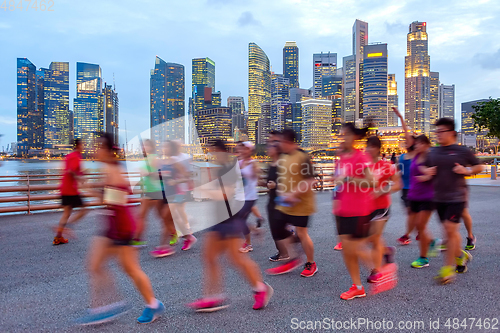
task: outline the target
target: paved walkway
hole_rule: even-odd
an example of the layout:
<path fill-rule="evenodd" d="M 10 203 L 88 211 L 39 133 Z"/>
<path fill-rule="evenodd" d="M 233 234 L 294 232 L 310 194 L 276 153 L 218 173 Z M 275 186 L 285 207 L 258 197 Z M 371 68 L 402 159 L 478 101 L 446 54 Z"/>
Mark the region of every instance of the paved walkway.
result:
<path fill-rule="evenodd" d="M 421 329 L 408 329 L 407 332 L 429 332 L 429 321 L 439 319 L 441 329 L 431 332 L 453 332 L 444 327 L 447 318 L 492 318 L 500 316 L 499 287 L 500 274 L 499 243 L 500 190 L 494 187 L 473 186 L 471 190 L 471 211 L 478 240 L 478 248 L 472 252 L 474 256 L 469 272 L 458 277 L 456 283 L 440 287 L 432 279 L 442 264 L 441 258 L 432 259 L 430 267 L 418 270 L 410 268 L 410 264 L 418 255 L 417 243 L 398 248 L 397 261 L 400 266 L 400 281 L 396 289 L 375 296 L 344 302 L 338 296 L 350 286 L 350 280 L 344 266 L 341 253 L 332 250 L 337 239 L 331 213 L 330 191 L 317 194 L 318 210 L 312 221 L 311 237 L 314 241 L 319 272 L 315 277 L 307 279 L 299 277 L 299 272 L 264 278 L 275 288 L 275 295 L 266 310 L 252 311 L 252 291 L 237 273 L 227 267 L 226 287 L 233 304 L 226 310 L 210 314 L 196 314 L 185 308 L 184 304 L 201 296 L 201 241 L 192 250 L 161 259 L 154 259 L 147 254 L 158 241 L 159 223 L 153 219 L 148 230 L 149 247 L 141 253 L 142 266 L 150 277 L 157 296 L 167 307 L 166 315 L 153 324 L 142 326 L 134 322 L 142 310 L 142 302 L 129 281 L 113 263 L 111 266 L 124 297 L 132 303 L 134 309 L 117 321 L 94 328 L 73 327 L 70 322 L 82 313 L 88 305 L 88 279 L 83 265 L 91 237 L 99 229 L 102 219 L 95 210 L 75 228 L 79 238 L 66 245 L 55 247 L 51 245 L 52 235 L 50 228 L 59 219 L 60 213 L 7 216 L 0 216 L 0 332 L 275 332 L 292 331 L 303 321 L 357 320 L 362 317 L 372 321 L 391 321 L 395 327 L 402 321 L 409 327 L 423 322 Z M 403 231 L 405 220 L 401 203 L 395 194 L 395 201 L 385 235 L 387 242 L 392 246 Z M 264 270 L 275 265 L 266 259 L 275 252 L 268 232 L 263 238 L 254 242 L 255 251 L 250 254 Z M 438 221 L 433 217 L 429 227 L 435 236 L 441 235 Z M 359 332 L 391 332 L 395 330 L 360 327 L 356 326 Z M 264 211 L 265 197 L 259 200 L 259 210 Z M 482 332 L 477 326 L 467 332 Z M 364 269 L 362 274 L 365 278 L 367 273 Z"/>

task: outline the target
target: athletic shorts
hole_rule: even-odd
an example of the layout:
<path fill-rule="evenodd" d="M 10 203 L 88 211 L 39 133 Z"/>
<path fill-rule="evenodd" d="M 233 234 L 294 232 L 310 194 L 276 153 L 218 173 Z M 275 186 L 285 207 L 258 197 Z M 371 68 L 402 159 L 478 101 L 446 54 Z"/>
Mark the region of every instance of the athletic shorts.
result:
<path fill-rule="evenodd" d="M 459 223 L 464 209 L 466 204 L 465 202 L 453 203 L 448 203 L 436 202 L 435 205 L 441 222 L 448 221 L 455 223 Z"/>
<path fill-rule="evenodd" d="M 288 224 L 297 227 L 301 227 L 305 228 L 308 227 L 309 217 L 310 216 L 296 216 L 285 214 L 280 211 L 276 214 L 276 218 L 282 222 L 279 224 L 283 225 L 287 225 Z"/>
<path fill-rule="evenodd" d="M 422 211 L 433 211 L 435 207 L 434 203 L 431 201 L 410 201 L 410 208 L 411 212 L 416 213 L 418 213 Z"/>
<path fill-rule="evenodd" d="M 84 206 L 83 205 L 83 202 L 81 196 L 79 195 L 73 195 L 69 196 L 65 195 L 62 195 L 61 198 L 61 205 L 64 206 L 69 206 L 73 208 L 80 207 Z"/>
<path fill-rule="evenodd" d="M 371 213 L 370 215 L 358 217 L 349 217 L 335 216 L 336 223 L 337 227 L 338 235 L 351 235 L 352 238 L 360 239 L 369 237 L 370 233 L 370 222 L 373 216 Z"/>
<path fill-rule="evenodd" d="M 209 228 L 208 231 L 217 232 L 221 240 L 222 239 L 241 238 L 244 228 L 245 222 L 240 219 L 238 215 L 236 215 L 228 219 Z"/>
<path fill-rule="evenodd" d="M 112 241 L 113 245 L 124 246 L 131 245 L 135 233 L 136 227 L 136 222 L 133 215 L 131 214 L 130 209 L 126 206 L 116 206 L 108 206 L 107 211 L 107 228 L 104 232 L 104 236 Z"/>
<path fill-rule="evenodd" d="M 372 214 L 371 221 L 388 220 L 390 216 L 390 208 L 387 208 L 383 209 L 379 209 L 375 210 Z"/>
<path fill-rule="evenodd" d="M 401 198 L 406 208 L 410 207 L 410 203 L 408 199 L 407 198 L 408 193 L 409 189 L 402 189 L 402 190 L 401 194 L 402 192 Z"/>

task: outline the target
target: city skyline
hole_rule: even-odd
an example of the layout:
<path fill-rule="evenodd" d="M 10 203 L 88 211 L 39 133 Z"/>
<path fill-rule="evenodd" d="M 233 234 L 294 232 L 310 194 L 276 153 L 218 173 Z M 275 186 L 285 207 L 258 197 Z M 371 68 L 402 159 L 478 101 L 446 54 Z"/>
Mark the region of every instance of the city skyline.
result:
<path fill-rule="evenodd" d="M 330 51 L 338 54 L 338 62 L 352 51 L 352 25 L 356 18 L 368 22 L 370 41 L 388 42 L 389 62 L 389 71 L 396 74 L 400 109 L 404 98 L 404 58 L 408 25 L 415 20 L 427 22 L 429 38 L 429 54 L 432 60 L 431 70 L 440 72 L 441 83 L 456 85 L 456 106 L 465 101 L 497 96 L 498 87 L 494 81 L 498 64 L 493 56 L 497 50 L 497 46 L 491 43 L 491 35 L 486 36 L 499 7 L 491 3 L 459 4 L 443 15 L 434 14 L 442 4 L 436 3 L 427 11 L 420 8 L 418 14 L 405 2 L 367 8 L 356 4 L 337 8 L 330 3 L 320 3 L 324 8 L 321 13 L 314 12 L 312 6 L 305 4 L 300 8 L 285 5 L 287 12 L 299 13 L 286 33 L 272 28 L 284 22 L 280 17 L 270 20 L 270 12 L 280 6 L 285 6 L 282 2 L 259 6 L 259 2 L 243 5 L 237 5 L 228 1 L 214 0 L 201 6 L 206 11 L 209 6 L 216 7 L 216 17 L 235 11 L 234 19 L 214 27 L 210 34 L 215 38 L 199 43 L 201 37 L 181 35 L 162 38 L 156 43 L 151 43 L 149 37 L 145 37 L 137 23 L 131 24 L 123 34 L 115 29 L 98 31 L 92 28 L 84 33 L 76 31 L 72 28 L 66 34 L 59 31 L 67 19 L 77 19 L 72 14 L 66 15 L 68 8 L 62 3 L 51 20 L 52 28 L 47 26 L 48 20 L 34 13 L 15 13 L 7 15 L 0 28 L 5 33 L 30 19 L 42 27 L 29 36 L 23 33 L 3 34 L 1 40 L 7 47 L 5 56 L 13 61 L 2 61 L 0 69 L 2 76 L 0 94 L 0 125 L 4 135 L 2 145 L 15 141 L 16 123 L 15 91 L 13 83 L 15 79 L 15 57 L 26 57 L 36 64 L 48 64 L 54 61 L 70 62 L 70 100 L 74 100 L 75 65 L 77 61 L 99 64 L 103 70 L 103 81 L 111 82 L 113 73 L 116 77 L 117 90 L 120 94 L 120 132 L 123 139 L 124 121 L 128 122 L 129 137 L 149 126 L 149 122 L 143 119 L 149 112 L 149 72 L 155 53 L 166 60 L 182 64 L 186 69 L 186 78 L 190 77 L 190 61 L 197 57 L 209 57 L 217 63 L 217 90 L 221 90 L 224 101 L 229 95 L 247 97 L 247 44 L 253 41 L 265 51 L 270 60 L 273 71 L 279 73 L 282 67 L 283 44 L 287 41 L 296 41 L 300 51 L 299 74 L 300 87 L 307 89 L 312 86 L 311 54 Z M 97 47 L 91 47 L 89 38 L 96 35 L 106 35 L 112 33 L 117 37 L 99 52 Z M 173 26 L 176 21 L 172 15 L 181 13 L 184 6 L 174 5 L 165 24 Z M 133 15 L 132 10 L 120 8 L 121 17 L 110 17 L 113 22 L 125 20 Z M 199 28 L 206 25 L 201 20 L 182 25 L 186 31 L 194 27 Z M 145 9 L 137 21 L 144 23 L 145 18 L 156 17 L 151 10 Z M 346 13 L 333 24 L 326 18 L 341 10 Z M 375 17 L 380 10 L 389 12 L 393 18 L 388 20 Z M 139 50 L 132 52 L 121 52 L 129 49 L 122 43 L 125 39 Z M 61 38 L 71 46 L 61 50 L 56 47 Z M 470 52 L 468 46 L 473 42 L 479 51 Z M 465 25 L 455 19 L 461 15 L 467 19 Z M 46 46 L 39 52 L 34 52 L 43 40 Z M 480 15 L 482 8 L 488 8 L 488 15 Z M 102 5 L 90 2 L 94 9 L 99 9 Z M 222 31 L 229 27 L 236 27 L 231 33 Z M 455 114 L 458 121 L 460 109 L 455 106 Z M 81 41 L 83 47 L 70 47 Z M 105 20 L 99 15 L 94 20 Z M 191 83 L 186 79 L 186 88 Z M 84 17 L 87 12 L 82 8 Z"/>

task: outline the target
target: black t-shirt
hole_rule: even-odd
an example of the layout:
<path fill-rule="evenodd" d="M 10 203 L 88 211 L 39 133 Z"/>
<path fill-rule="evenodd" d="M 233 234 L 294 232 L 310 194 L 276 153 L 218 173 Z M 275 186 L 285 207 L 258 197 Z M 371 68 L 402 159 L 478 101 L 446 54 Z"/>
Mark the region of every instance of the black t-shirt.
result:
<path fill-rule="evenodd" d="M 467 202 L 467 186 L 465 176 L 454 172 L 453 169 L 456 163 L 467 167 L 471 166 L 478 165 L 479 161 L 469 148 L 455 144 L 452 145 L 435 147 L 431 148 L 426 160 L 425 165 L 429 167 L 437 167 L 436 175 L 433 177 L 434 191 L 434 202 L 447 202 L 451 203 L 458 202 Z"/>
<path fill-rule="evenodd" d="M 278 179 L 277 167 L 276 165 L 274 166 L 272 165 L 269 167 L 267 181 L 272 181 L 276 183 L 277 185 Z M 276 188 L 272 189 L 269 189 L 269 197 L 270 201 L 274 202 L 274 198 L 275 199 L 277 195 Z"/>

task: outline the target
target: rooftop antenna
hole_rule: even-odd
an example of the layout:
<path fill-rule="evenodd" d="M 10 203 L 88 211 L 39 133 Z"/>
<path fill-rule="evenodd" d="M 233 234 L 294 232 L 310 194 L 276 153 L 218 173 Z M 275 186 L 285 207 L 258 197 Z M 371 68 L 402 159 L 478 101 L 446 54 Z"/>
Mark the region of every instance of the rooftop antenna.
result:
<path fill-rule="evenodd" d="M 115 92 L 116 90 L 116 86 L 114 72 L 113 74 L 113 86 Z"/>

